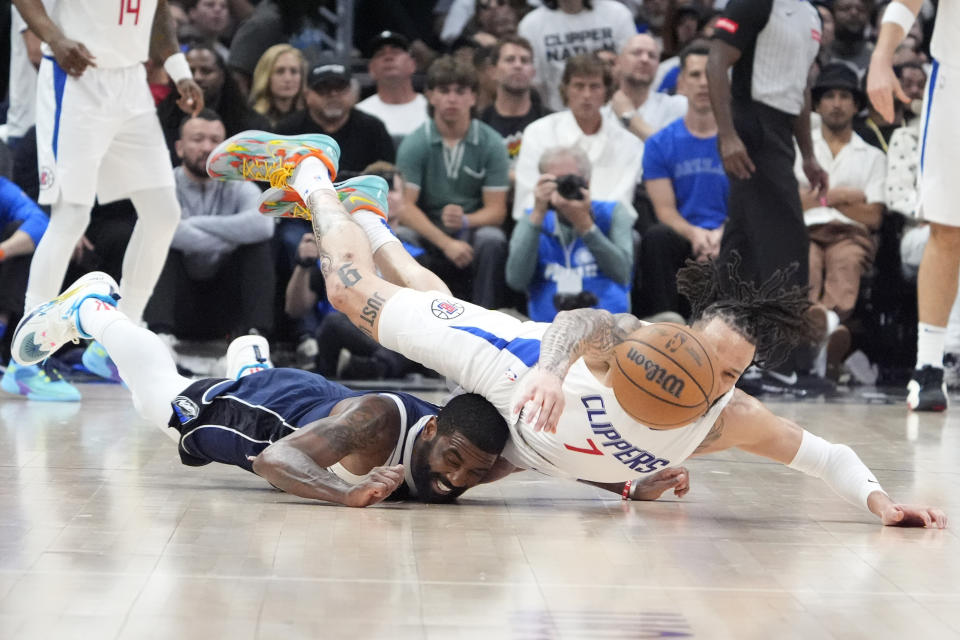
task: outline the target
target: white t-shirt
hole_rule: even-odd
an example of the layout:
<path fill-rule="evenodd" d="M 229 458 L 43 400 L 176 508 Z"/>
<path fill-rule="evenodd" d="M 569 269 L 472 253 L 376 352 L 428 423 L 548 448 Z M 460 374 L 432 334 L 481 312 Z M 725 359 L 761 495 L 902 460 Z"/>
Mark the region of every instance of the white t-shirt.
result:
<path fill-rule="evenodd" d="M 380 119 L 384 124 L 390 136 L 400 137 L 409 134 L 428 119 L 427 100 L 423 95 L 418 93 L 412 101 L 404 104 L 386 104 L 376 93 L 357 104 L 356 108 Z"/>
<path fill-rule="evenodd" d="M 535 84 L 547 107 L 557 112 L 564 108 L 559 92 L 559 88 L 566 60 L 574 55 L 588 53 L 604 49 L 619 51 L 628 38 L 637 34 L 632 14 L 623 4 L 614 0 L 596 0 L 592 10 L 571 14 L 542 7 L 529 13 L 519 24 L 518 33 L 529 41 L 533 47 L 536 71 Z"/>
<path fill-rule="evenodd" d="M 637 110 L 642 119 L 656 131 L 658 131 L 677 119 L 685 116 L 687 111 L 687 100 L 685 96 L 655 92 L 651 86 L 651 90 L 643 105 Z M 622 120 L 618 119 L 609 103 L 602 108 L 605 116 L 610 116 L 623 126 Z"/>
<path fill-rule="evenodd" d="M 591 163 L 590 194 L 593 200 L 615 201 L 631 204 L 635 187 L 641 176 L 644 143 L 633 134 L 626 134 L 616 118 L 609 113 L 604 115 L 602 126 L 596 134 L 588 135 L 583 133 L 569 109 L 540 118 L 528 125 L 523 134 L 523 140 L 515 170 L 515 190 L 513 216 L 517 220 L 523 217 L 525 210 L 533 206 L 533 190 L 539 175 L 539 159 L 544 151 L 555 146 L 578 147 L 586 153 Z"/>
<path fill-rule="evenodd" d="M 67 37 L 82 42 L 95 58 L 97 68 L 113 68 L 133 66 L 148 60 L 150 37 L 158 0 L 139 0 L 135 2 L 119 2 L 115 0 L 57 0 L 53 9 L 48 11 L 51 18 Z M 52 52 L 45 43 L 42 49 L 45 55 L 52 56 Z"/>
<path fill-rule="evenodd" d="M 851 141 L 834 157 L 822 134 L 822 128 L 818 127 L 811 131 L 814 153 L 818 162 L 828 174 L 830 187 L 848 187 L 863 190 L 868 204 L 885 203 L 885 189 L 886 157 L 883 152 L 867 143 L 854 132 Z M 864 226 L 860 223 L 849 218 L 833 207 L 820 206 L 804 211 L 804 221 L 807 226 L 836 222 Z M 795 164 L 795 174 L 801 189 L 810 189 L 810 184 L 803 170 L 801 154 L 797 150 Z"/>
<path fill-rule="evenodd" d="M 11 4 L 10 55 L 7 124 L 6 133 L 8 137 L 22 137 L 35 122 L 36 88 L 37 71 L 30 62 L 22 35 L 27 27 L 15 6 Z"/>

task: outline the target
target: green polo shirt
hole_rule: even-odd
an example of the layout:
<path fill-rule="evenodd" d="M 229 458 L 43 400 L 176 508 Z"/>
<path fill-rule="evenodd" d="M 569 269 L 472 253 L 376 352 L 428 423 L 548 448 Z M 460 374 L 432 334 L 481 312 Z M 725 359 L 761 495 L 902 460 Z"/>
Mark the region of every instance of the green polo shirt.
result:
<path fill-rule="evenodd" d="M 398 149 L 396 165 L 410 185 L 420 189 L 417 203 L 434 224 L 441 228 L 441 211 L 448 204 L 459 204 L 467 214 L 482 208 L 483 190 L 506 191 L 509 186 L 509 160 L 504 140 L 493 128 L 474 118 L 465 137 L 452 148 L 444 144 L 434 121 L 430 119 L 404 138 Z"/>

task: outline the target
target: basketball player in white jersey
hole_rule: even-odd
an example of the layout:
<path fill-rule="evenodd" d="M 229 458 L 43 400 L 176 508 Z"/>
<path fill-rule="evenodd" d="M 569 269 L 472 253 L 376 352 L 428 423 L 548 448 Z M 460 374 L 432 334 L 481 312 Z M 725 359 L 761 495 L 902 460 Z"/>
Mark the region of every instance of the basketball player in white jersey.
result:
<path fill-rule="evenodd" d="M 179 90 L 181 110 L 194 114 L 203 108 L 203 97 L 179 48 L 166 0 L 55 0 L 49 14 L 40 0 L 15 0 L 16 7 L 29 27 L 44 43 L 37 83 L 37 139 L 40 186 L 39 203 L 51 205 L 51 223 L 34 253 L 24 307 L 28 310 L 58 294 L 73 250 L 87 229 L 95 197 L 102 203 L 129 197 L 139 215 L 122 264 L 121 310 L 135 321 L 139 321 L 161 271 L 180 216 L 172 168 L 143 65 L 148 58 L 163 66 Z"/>
<path fill-rule="evenodd" d="M 960 7 L 955 0 L 944 0 L 939 3 L 930 47 L 934 65 L 927 84 L 921 124 L 920 175 L 918 216 L 930 224 L 930 238 L 925 248 L 918 275 L 918 342 L 916 367 L 908 388 L 907 405 L 913 411 L 944 411 L 947 407 L 947 397 L 943 374 L 944 343 L 949 314 L 957 292 L 960 263 L 960 186 L 956 167 L 960 167 L 960 129 L 956 124 L 956 111 L 960 106 Z M 867 76 L 867 90 L 871 101 L 881 116 L 892 122 L 894 110 L 893 100 L 909 101 L 893 71 L 893 53 L 913 25 L 924 0 L 893 0 L 886 8 Z"/>
<path fill-rule="evenodd" d="M 511 465 L 569 479 L 578 479 L 631 496 L 631 479 L 677 465 L 688 457 L 736 447 L 780 462 L 819 478 L 848 501 L 877 515 L 884 524 L 945 527 L 946 515 L 937 508 L 895 504 L 850 447 L 830 443 L 773 414 L 758 401 L 733 388 L 751 362 L 769 360 L 790 349 L 805 333 L 806 292 L 797 287 L 786 291 L 782 286 L 789 274 L 781 273 L 758 289 L 739 282 L 730 287 L 732 297 L 717 296 L 724 284 L 713 265 L 690 266 L 678 287 L 690 298 L 696 320 L 692 329 L 713 353 L 712 361 L 718 377 L 706 415 L 680 428 L 654 429 L 636 421 L 621 408 L 611 386 L 614 347 L 643 324 L 634 316 L 590 309 L 562 313 L 551 323 L 525 322 L 442 294 L 399 287 L 377 276 L 366 233 L 346 212 L 330 179 L 340 152 L 333 140 L 316 136 L 284 139 L 264 133 L 247 132 L 223 143 L 209 155 L 208 172 L 223 179 L 245 179 L 245 167 L 259 165 L 275 186 L 293 189 L 308 207 L 319 246 L 328 299 L 358 327 L 380 343 L 451 378 L 469 392 L 482 394 L 500 411 L 510 428 L 511 438 L 501 455 Z"/>

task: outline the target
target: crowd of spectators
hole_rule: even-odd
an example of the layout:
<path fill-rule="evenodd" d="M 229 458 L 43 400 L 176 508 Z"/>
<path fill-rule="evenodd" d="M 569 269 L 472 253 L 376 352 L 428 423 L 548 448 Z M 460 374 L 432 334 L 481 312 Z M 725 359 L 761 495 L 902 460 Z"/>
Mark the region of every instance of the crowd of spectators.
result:
<path fill-rule="evenodd" d="M 147 73 L 174 164 L 183 215 L 145 320 L 169 341 L 257 332 L 295 348 L 299 364 L 333 376 L 398 377 L 418 368 L 369 341 L 326 304 L 309 222 L 259 216 L 255 185 L 211 182 L 202 167 L 215 144 L 247 128 L 281 134 L 324 133 L 339 142 L 341 177 L 377 172 L 391 183 L 390 224 L 411 255 L 441 277 L 456 295 L 487 307 L 508 307 L 537 321 L 549 321 L 561 309 L 590 306 L 647 317 L 690 312 L 676 291 L 675 274 L 685 261 L 716 258 L 727 214 L 728 181 L 719 154 L 706 74 L 710 37 L 726 2 L 701 0 L 169 0 L 193 77 L 204 93 L 206 110 L 185 120 L 165 71 L 148 64 Z M 816 156 L 831 178 L 825 200 L 811 192 L 799 164 L 796 172 L 810 240 L 810 297 L 822 312 L 826 332 L 813 373 L 838 379 L 851 352 L 860 349 L 885 371 L 912 361 L 912 283 L 926 228 L 909 221 L 917 202 L 918 124 L 930 64 L 926 46 L 935 11 L 927 5 L 897 54 L 897 72 L 912 103 L 898 105 L 895 121 L 886 122 L 867 104 L 862 87 L 883 5 L 866 0 L 816 0 L 822 23 L 811 122 Z M 38 61 L 38 44 L 14 12 L 11 39 L 11 84 L 1 157 L 12 161 L 14 182 L 0 180 L 0 337 L 22 311 L 24 267 L 43 227 L 43 216 L 31 201 L 39 180 L 32 127 L 30 73 Z M 128 204 L 98 204 L 69 276 L 88 268 L 116 270 L 132 225 Z M 337 54 L 338 24 L 328 19 L 351 5 L 355 25 L 349 54 Z M 960 350 L 960 311 L 947 344 Z M 948 381 L 960 383 L 956 371 L 947 371 Z M 352 354 L 351 363 L 341 360 L 341 348 Z M 860 366 L 855 379 L 870 378 Z"/>

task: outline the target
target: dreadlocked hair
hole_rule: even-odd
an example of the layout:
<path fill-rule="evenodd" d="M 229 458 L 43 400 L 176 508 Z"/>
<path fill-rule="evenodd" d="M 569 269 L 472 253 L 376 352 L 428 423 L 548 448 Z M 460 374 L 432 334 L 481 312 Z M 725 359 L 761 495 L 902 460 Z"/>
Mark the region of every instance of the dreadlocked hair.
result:
<path fill-rule="evenodd" d="M 677 275 L 678 292 L 688 298 L 691 308 L 691 324 L 701 320 L 720 319 L 740 333 L 756 348 L 755 363 L 764 368 L 774 367 L 783 362 L 795 347 L 814 343 L 818 337 L 806 314 L 811 306 L 806 286 L 786 286 L 798 268 L 797 262 L 778 270 L 758 286 L 739 277 L 740 255 L 734 252 L 725 266 L 711 262 L 697 262 L 688 259 Z"/>

